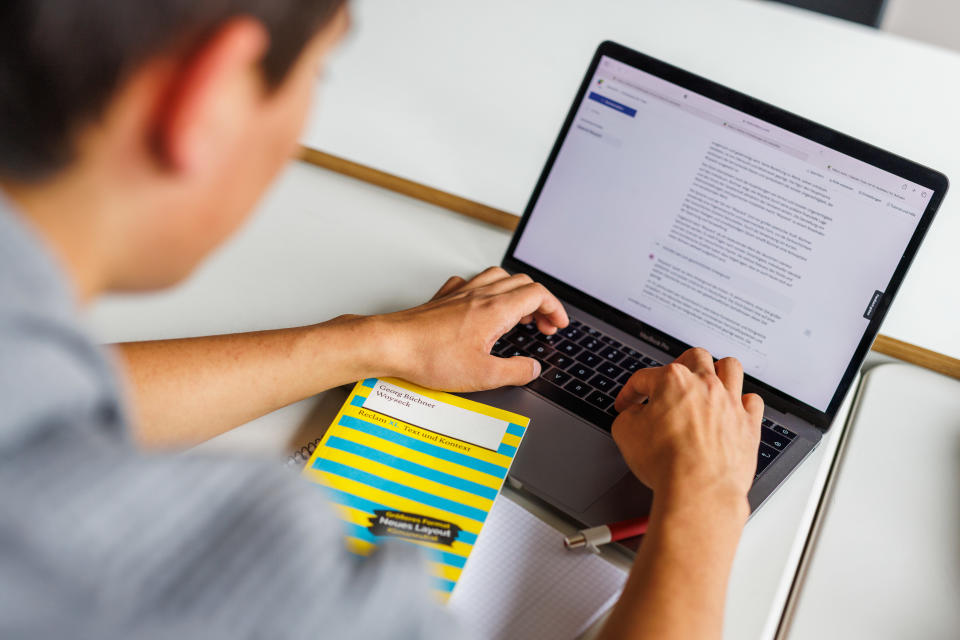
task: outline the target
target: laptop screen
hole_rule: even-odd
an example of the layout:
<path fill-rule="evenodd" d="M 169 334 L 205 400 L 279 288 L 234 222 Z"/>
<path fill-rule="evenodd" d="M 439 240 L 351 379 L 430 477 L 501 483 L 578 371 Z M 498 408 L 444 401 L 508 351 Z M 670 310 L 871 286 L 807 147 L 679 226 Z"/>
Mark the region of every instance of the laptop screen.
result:
<path fill-rule="evenodd" d="M 513 252 L 516 258 L 685 343 L 706 348 L 716 357 L 737 356 L 751 376 L 823 412 L 828 408 L 932 196 L 931 190 L 603 55 Z"/>

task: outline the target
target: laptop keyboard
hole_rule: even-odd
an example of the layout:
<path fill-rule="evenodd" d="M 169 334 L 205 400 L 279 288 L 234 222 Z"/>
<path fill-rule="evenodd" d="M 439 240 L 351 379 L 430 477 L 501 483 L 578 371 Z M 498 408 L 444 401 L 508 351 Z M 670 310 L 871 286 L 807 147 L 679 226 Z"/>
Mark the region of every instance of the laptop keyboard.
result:
<path fill-rule="evenodd" d="M 542 366 L 542 376 L 528 384 L 529 388 L 578 416 L 608 431 L 617 414 L 613 406 L 614 400 L 629 377 L 635 372 L 643 368 L 662 366 L 662 363 L 642 354 L 594 328 L 574 319 L 568 327 L 551 336 L 541 334 L 534 323 L 518 325 L 494 344 L 492 354 L 501 357 L 526 356 L 538 359 Z M 761 441 L 758 453 L 757 478 L 797 436 L 793 432 L 765 417 L 762 422 Z"/>

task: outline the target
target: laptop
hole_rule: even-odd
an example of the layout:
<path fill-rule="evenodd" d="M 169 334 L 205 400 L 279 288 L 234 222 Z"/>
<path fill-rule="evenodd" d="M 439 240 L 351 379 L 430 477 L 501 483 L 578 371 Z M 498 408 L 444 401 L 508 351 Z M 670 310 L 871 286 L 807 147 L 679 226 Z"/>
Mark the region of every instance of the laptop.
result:
<path fill-rule="evenodd" d="M 648 514 L 652 495 L 627 469 L 610 435 L 614 398 L 633 371 L 670 362 L 691 346 L 705 347 L 717 358 L 736 356 L 746 370 L 744 392 L 758 392 L 766 404 L 750 506 L 756 510 L 819 443 L 838 411 L 949 185 L 944 175 L 613 42 L 603 42 L 595 54 L 503 260 L 506 271 L 527 273 L 545 285 L 565 303 L 572 324 L 553 336 L 541 335 L 534 325 L 517 326 L 494 345 L 495 356 L 529 355 L 542 361 L 542 375 L 529 384 L 470 395 L 477 399 L 533 418 L 511 472 L 511 482 L 586 526 Z"/>

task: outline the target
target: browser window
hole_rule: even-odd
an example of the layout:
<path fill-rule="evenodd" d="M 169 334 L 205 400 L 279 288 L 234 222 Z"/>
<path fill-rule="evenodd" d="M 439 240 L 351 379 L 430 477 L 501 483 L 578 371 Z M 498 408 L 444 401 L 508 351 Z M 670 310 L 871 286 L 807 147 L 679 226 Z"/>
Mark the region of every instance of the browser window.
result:
<path fill-rule="evenodd" d="M 709 349 L 716 357 L 737 356 L 748 374 L 820 410 L 826 410 L 931 197 L 928 189 L 605 56 L 600 62 L 515 251 L 515 257 L 684 342 Z"/>

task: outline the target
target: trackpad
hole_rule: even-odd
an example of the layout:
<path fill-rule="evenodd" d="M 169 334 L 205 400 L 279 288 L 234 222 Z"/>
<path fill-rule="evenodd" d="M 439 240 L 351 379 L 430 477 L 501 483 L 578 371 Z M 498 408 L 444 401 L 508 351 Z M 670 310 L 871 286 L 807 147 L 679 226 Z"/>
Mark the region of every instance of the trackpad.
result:
<path fill-rule="evenodd" d="M 509 409 L 531 418 L 531 422 L 510 473 L 529 490 L 565 510 L 579 513 L 584 511 L 624 476 L 629 471 L 611 437 L 523 389 L 513 388 L 469 395 L 473 399 Z"/>

